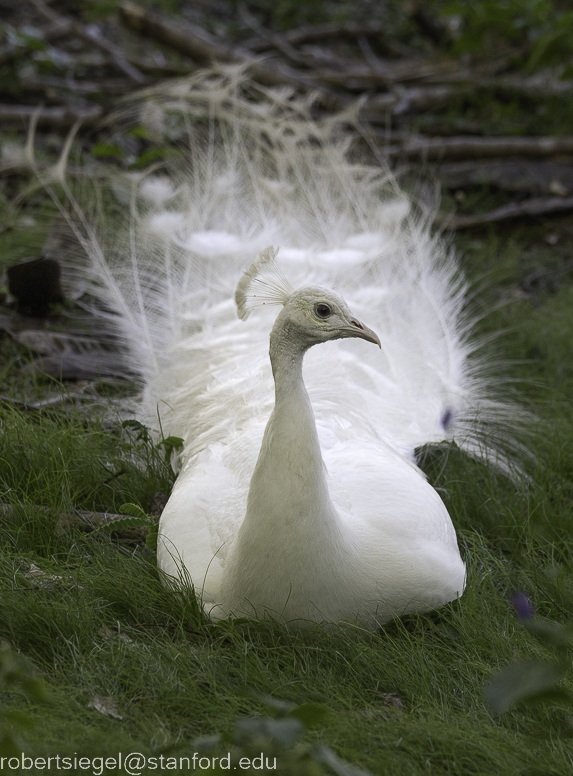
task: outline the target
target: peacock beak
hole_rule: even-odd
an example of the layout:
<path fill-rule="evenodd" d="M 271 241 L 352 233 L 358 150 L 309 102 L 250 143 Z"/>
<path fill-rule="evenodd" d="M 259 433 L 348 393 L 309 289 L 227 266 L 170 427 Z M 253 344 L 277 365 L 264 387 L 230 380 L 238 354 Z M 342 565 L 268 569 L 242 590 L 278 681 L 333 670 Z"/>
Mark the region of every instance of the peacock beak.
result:
<path fill-rule="evenodd" d="M 352 324 L 352 328 L 348 330 L 348 336 L 361 338 L 378 345 L 381 349 L 381 343 L 379 338 L 374 331 L 364 325 L 362 322 L 355 318 L 350 318 L 350 323 Z"/>

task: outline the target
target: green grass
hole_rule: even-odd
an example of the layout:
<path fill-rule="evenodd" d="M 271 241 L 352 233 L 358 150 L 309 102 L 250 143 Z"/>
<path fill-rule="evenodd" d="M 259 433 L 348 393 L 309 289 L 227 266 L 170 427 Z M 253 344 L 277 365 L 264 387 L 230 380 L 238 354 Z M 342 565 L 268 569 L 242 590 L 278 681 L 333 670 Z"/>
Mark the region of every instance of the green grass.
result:
<path fill-rule="evenodd" d="M 356 630 L 321 629 L 300 633 L 249 621 L 212 625 L 200 618 L 192 597 L 172 593 L 163 586 L 150 549 L 114 541 L 105 534 L 57 533 L 58 514 L 73 507 L 116 511 L 127 500 L 147 509 L 155 491 L 168 492 L 174 478 L 159 449 L 108 419 L 105 426 L 79 414 L 64 418 L 0 411 L 0 499 L 19 508 L 0 519 L 0 637 L 29 660 L 50 691 L 48 704 L 32 703 L 16 688 L 3 697 L 6 707 L 28 712 L 35 726 L 22 734 L 26 751 L 39 755 L 113 756 L 119 751 L 193 753 L 196 738 L 220 733 L 232 735 L 239 718 L 269 714 L 263 695 L 297 704 L 317 703 L 329 713 L 303 736 L 306 745 L 327 744 L 346 760 L 377 774 L 567 774 L 573 762 L 573 722 L 567 702 L 519 706 L 502 717 L 493 717 L 483 692 L 490 678 L 511 661 L 552 660 L 552 653 L 517 621 L 509 601 L 516 590 L 528 590 L 540 616 L 567 623 L 573 611 L 573 580 L 571 524 L 573 414 L 570 403 L 573 372 L 569 355 L 573 324 L 573 285 L 565 277 L 558 289 L 541 290 L 532 298 L 514 293 L 536 256 L 544 255 L 547 266 L 559 265 L 560 254 L 540 241 L 543 230 L 536 225 L 471 233 L 459 238 L 458 248 L 467 272 L 481 282 L 486 275 L 497 284 L 475 302 L 485 308 L 499 296 L 503 305 L 483 323 L 483 334 L 501 327 L 509 330 L 497 342 L 501 357 L 521 360 L 509 370 L 520 379 L 514 389 L 542 418 L 530 441 L 535 460 L 530 466 L 531 481 L 520 487 L 454 450 L 426 452 L 424 466 L 451 513 L 469 570 L 468 587 L 461 600 L 429 615 L 399 620 L 373 636 Z M 266 739 L 267 751 L 278 752 L 284 773 L 305 773 L 298 754 L 304 742 L 282 750 Z M 104 716 L 87 705 L 95 695 L 114 697 L 121 720 Z M 63 579 L 39 584 L 26 576 L 30 562 Z M 304 761 L 309 773 L 328 773 L 326 766 Z M 566 234 L 567 218 L 550 225 Z M 229 745 L 223 740 L 214 751 L 223 753 Z M 403 708 L 393 706 L 391 693 L 401 700 Z"/>
<path fill-rule="evenodd" d="M 462 598 L 436 612 L 392 623 L 377 634 L 334 628 L 292 632 L 269 623 L 238 621 L 214 625 L 203 619 L 190 592 L 177 594 L 164 586 L 150 548 L 96 533 L 58 531 L 59 515 L 74 508 L 117 511 L 128 501 L 147 511 L 155 492 L 169 493 L 174 478 L 162 450 L 112 416 L 99 419 L 88 413 L 24 413 L 0 406 L 0 502 L 16 508 L 0 513 L 0 755 L 4 755 L 3 726 L 27 755 L 108 757 L 136 750 L 150 756 L 188 756 L 199 749 L 198 738 L 222 734 L 208 754 L 254 755 L 264 751 L 277 758 L 277 772 L 297 776 L 350 772 L 320 764 L 316 745 L 328 745 L 343 759 L 374 774 L 393 776 L 451 775 L 456 776 L 565 776 L 573 771 L 573 704 L 567 699 L 532 702 L 495 717 L 486 699 L 487 682 L 506 666 L 528 661 L 555 661 L 557 652 L 519 622 L 510 603 L 514 591 L 527 590 L 539 616 L 565 625 L 573 618 L 573 537 L 571 529 L 573 494 L 573 273 L 568 269 L 573 243 L 572 216 L 469 230 L 456 236 L 456 249 L 467 274 L 479 290 L 472 303 L 478 312 L 492 311 L 480 325 L 480 335 L 503 332 L 490 347 L 498 352 L 500 374 L 512 376 L 515 398 L 536 415 L 527 442 L 533 458 L 525 465 L 530 479 L 519 485 L 452 450 L 424 450 L 423 467 L 448 506 L 468 568 L 468 587 Z M 571 107 L 561 101 L 545 101 L 546 116 L 535 113 L 530 103 L 478 93 L 444 112 L 444 120 L 483 119 L 485 132 L 569 132 Z M 1 199 L 0 262 L 2 267 L 39 253 L 49 227 L 48 208 L 39 195 L 19 214 L 8 209 L 13 183 L 2 183 Z M 512 40 L 519 3 L 482 4 L 486 14 L 502 13 L 494 27 L 472 16 L 471 3 L 434 1 L 436 12 L 462 14 L 467 35 L 482 35 L 482 47 Z M 4 337 L 0 353 L 0 394 L 42 396 L 49 388 L 22 374 L 30 353 Z M 524 73 L 534 54 L 543 65 L 552 52 L 543 48 L 554 8 L 566 22 L 566 6 L 542 1 L 528 3 L 524 11 L 532 45 L 521 60 Z M 256 8 L 267 23 L 281 29 L 296 11 L 296 3 L 257 1 Z M 281 745 L 282 723 L 292 722 L 303 704 L 314 704 L 313 721 L 293 743 Z M 485 211 L 507 199 L 484 188 L 470 192 L 463 206 L 468 212 Z M 275 716 L 264 734 L 237 730 L 239 719 Z M 104 715 L 89 706 L 94 696 L 113 697 L 121 720 Z M 105 15 L 115 4 L 105 1 L 83 6 L 95 19 Z M 49 696 L 43 701 L 29 683 L 29 675 L 42 677 Z M 303 21 L 322 21 L 322 4 L 309 3 Z M 412 34 L 412 22 L 397 16 L 395 24 L 403 39 Z M 17 655 L 23 662 L 9 675 L 5 655 Z M 4 711 L 24 711 L 28 720 L 8 722 Z M 28 577 L 31 562 L 49 575 L 42 579 Z M 573 691 L 570 668 L 559 687 Z M 564 647 L 558 656 L 569 667 L 572 652 Z M 559 235 L 556 246 L 544 242 L 549 231 Z M 471 45 L 462 35 L 452 50 Z M 281 711 L 268 698 L 292 704 Z M 568 57 L 568 39 L 560 37 L 560 45 Z M 349 6 L 340 3 L 340 21 Z M 78 767 L 67 773 L 91 773 Z"/>

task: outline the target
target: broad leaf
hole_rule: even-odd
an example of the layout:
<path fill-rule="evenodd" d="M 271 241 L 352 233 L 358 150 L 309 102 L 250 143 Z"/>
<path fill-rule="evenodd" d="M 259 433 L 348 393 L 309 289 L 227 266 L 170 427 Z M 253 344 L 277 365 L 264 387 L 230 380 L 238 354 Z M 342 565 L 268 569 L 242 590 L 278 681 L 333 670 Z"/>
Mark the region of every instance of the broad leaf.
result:
<path fill-rule="evenodd" d="M 506 712 L 515 704 L 526 701 L 539 700 L 559 700 L 569 697 L 565 691 L 555 687 L 565 672 L 559 663 L 547 663 L 536 661 L 530 661 L 511 665 L 503 669 L 491 679 L 486 688 L 486 696 L 494 714 L 500 714 Z"/>

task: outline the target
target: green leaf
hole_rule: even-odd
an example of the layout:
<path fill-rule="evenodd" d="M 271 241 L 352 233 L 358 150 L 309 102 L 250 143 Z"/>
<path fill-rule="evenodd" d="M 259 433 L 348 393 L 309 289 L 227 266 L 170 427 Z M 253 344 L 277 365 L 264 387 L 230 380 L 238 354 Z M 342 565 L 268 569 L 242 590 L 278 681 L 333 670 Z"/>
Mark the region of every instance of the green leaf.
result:
<path fill-rule="evenodd" d="M 538 618 L 534 618 L 523 623 L 525 628 L 542 643 L 548 646 L 558 648 L 565 647 L 573 644 L 573 623 L 569 623 L 565 625 L 549 620 Z"/>
<path fill-rule="evenodd" d="M 45 51 L 47 48 L 46 43 L 41 39 L 34 36 L 28 36 L 28 35 L 24 37 L 26 48 L 30 51 Z"/>
<path fill-rule="evenodd" d="M 141 507 L 136 504 L 130 502 L 126 502 L 119 507 L 119 514 L 129 515 L 145 521 L 146 526 L 149 521 L 149 516 L 145 513 Z M 115 521 L 115 524 L 119 523 L 124 521 Z M 114 523 L 110 523 L 111 526 Z"/>
<path fill-rule="evenodd" d="M 145 425 L 138 421 L 134 419 L 129 419 L 122 422 L 122 428 L 127 429 L 131 429 L 136 432 L 137 432 L 136 437 L 137 440 L 147 442 L 151 439 L 149 431 Z"/>
<path fill-rule="evenodd" d="M 146 546 L 150 549 L 155 552 L 157 551 L 158 533 L 159 523 L 155 521 L 149 528 L 148 533 L 145 540 Z"/>
<path fill-rule="evenodd" d="M 157 448 L 163 447 L 165 455 L 165 461 L 169 463 L 172 453 L 182 448 L 184 441 L 182 438 L 174 436 L 168 436 L 160 441 L 157 445 Z"/>
<path fill-rule="evenodd" d="M 568 693 L 555 686 L 564 675 L 564 668 L 559 663 L 544 663 L 537 660 L 510 665 L 503 669 L 491 679 L 486 688 L 486 697 L 494 714 L 501 714 L 506 712 L 515 704 L 526 701 L 540 700 L 562 700 L 570 697 Z"/>
<path fill-rule="evenodd" d="M 164 160 L 162 159 L 184 156 L 181 150 L 170 147 L 160 147 L 158 148 L 151 148 L 142 153 L 133 164 L 132 167 L 138 169 L 146 166 L 155 161 Z"/>
<path fill-rule="evenodd" d="M 129 131 L 127 135 L 138 139 L 142 139 L 146 140 L 150 138 L 150 134 L 148 130 L 142 126 L 138 126 Z"/>
<path fill-rule="evenodd" d="M 119 146 L 100 143 L 95 143 L 91 150 L 92 157 L 101 158 L 115 158 L 124 156 L 124 152 Z"/>
<path fill-rule="evenodd" d="M 149 528 L 147 522 L 138 517 L 125 517 L 127 518 L 114 520 L 99 526 L 94 533 L 99 532 L 107 534 L 112 534 L 117 531 L 145 529 Z"/>

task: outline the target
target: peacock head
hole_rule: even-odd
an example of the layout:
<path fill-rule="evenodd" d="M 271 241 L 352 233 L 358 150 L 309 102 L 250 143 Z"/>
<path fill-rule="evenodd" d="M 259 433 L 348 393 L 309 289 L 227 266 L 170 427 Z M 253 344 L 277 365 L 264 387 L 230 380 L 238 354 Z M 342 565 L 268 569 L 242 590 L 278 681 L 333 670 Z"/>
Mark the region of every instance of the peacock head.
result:
<path fill-rule="evenodd" d="M 307 286 L 294 290 L 274 261 L 277 251 L 268 247 L 245 272 L 237 287 L 235 298 L 238 314 L 241 319 L 246 319 L 254 307 L 270 304 L 281 304 L 283 308 L 278 317 L 273 330 L 289 331 L 291 336 L 296 338 L 305 349 L 319 343 L 337 339 L 353 337 L 363 339 L 381 346 L 378 336 L 353 315 L 345 301 L 334 292 L 317 286 Z"/>
<path fill-rule="evenodd" d="M 277 319 L 277 323 L 285 325 L 301 340 L 309 346 L 331 340 L 354 337 L 360 338 L 381 346 L 378 336 L 353 315 L 345 301 L 332 291 L 316 286 L 306 286 L 291 293 Z"/>

